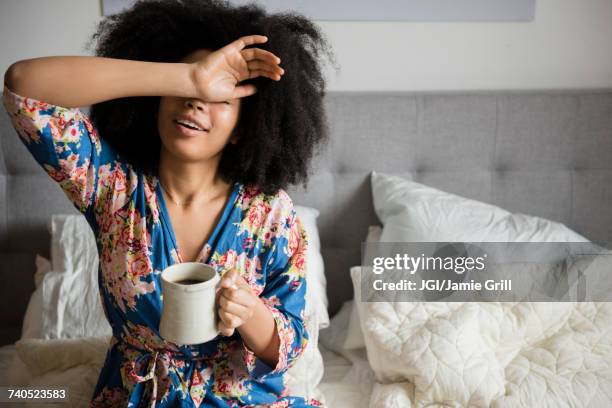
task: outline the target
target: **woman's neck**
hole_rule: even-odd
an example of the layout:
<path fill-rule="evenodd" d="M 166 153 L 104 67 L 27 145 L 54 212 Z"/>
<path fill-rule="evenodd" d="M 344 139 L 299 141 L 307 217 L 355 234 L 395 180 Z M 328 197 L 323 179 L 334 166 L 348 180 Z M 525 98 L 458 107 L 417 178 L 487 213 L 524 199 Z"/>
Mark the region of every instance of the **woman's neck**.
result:
<path fill-rule="evenodd" d="M 185 203 L 183 207 L 188 207 L 189 205 L 207 203 L 226 193 L 231 184 L 222 179 L 218 173 L 218 163 L 208 162 L 195 163 L 181 162 L 169 159 L 162 154 L 160 158 L 158 178 L 164 191 L 170 196 L 173 201 L 181 203 Z"/>

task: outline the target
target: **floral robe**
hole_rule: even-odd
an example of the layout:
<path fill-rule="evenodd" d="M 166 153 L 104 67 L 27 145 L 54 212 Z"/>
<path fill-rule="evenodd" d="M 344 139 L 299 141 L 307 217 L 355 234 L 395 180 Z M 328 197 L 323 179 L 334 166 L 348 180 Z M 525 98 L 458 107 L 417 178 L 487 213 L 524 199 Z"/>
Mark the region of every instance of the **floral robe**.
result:
<path fill-rule="evenodd" d="M 220 335 L 208 342 L 195 345 L 180 345 L 163 340 L 158 331 L 163 301 L 160 279 L 160 272 L 168 266 L 182 261 L 158 178 L 142 173 L 126 162 L 97 133 L 88 117 L 77 108 L 66 108 L 16 94 L 5 85 L 3 95 L 4 105 L 20 138 L 34 158 L 59 185 L 76 208 L 85 216 L 95 235 L 100 259 L 98 277 L 101 303 L 113 333 L 102 369 L 89 407 L 302 407 L 323 406 L 317 400 L 288 395 L 284 374 L 299 358 L 308 342 L 308 334 L 304 325 L 304 314 L 306 283 L 304 257 L 308 242 L 304 228 L 287 193 L 282 189 L 272 196 L 264 194 L 256 188 L 236 182 L 219 221 L 197 260 L 213 266 L 220 275 L 235 266 L 273 315 L 280 340 L 278 364 L 270 368 L 244 344 L 237 330 L 229 337 Z"/>

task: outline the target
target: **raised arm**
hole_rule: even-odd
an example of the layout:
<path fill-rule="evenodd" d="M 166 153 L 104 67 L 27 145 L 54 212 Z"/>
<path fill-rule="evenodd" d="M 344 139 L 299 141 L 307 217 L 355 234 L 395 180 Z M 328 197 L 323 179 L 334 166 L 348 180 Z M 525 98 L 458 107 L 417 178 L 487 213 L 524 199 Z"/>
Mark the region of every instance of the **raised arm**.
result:
<path fill-rule="evenodd" d="M 51 56 L 23 60 L 13 63 L 5 73 L 4 84 L 16 94 L 25 95 L 31 98 L 67 108 L 86 106 L 112 99 L 135 96 L 173 96 L 203 99 L 209 101 L 222 101 L 226 99 L 244 97 L 253 94 L 256 90 L 253 84 L 241 85 L 241 81 L 261 76 L 279 80 L 284 70 L 278 66 L 280 59 L 269 51 L 257 48 L 244 48 L 250 45 L 266 42 L 268 37 L 258 35 L 243 36 L 219 49 L 214 51 L 203 59 L 193 63 L 152 62 L 89 56 Z"/>
<path fill-rule="evenodd" d="M 170 96 L 193 97 L 196 93 L 191 75 L 192 63 L 164 63 L 86 56 L 51 56 L 23 60 L 13 63 L 7 70 L 4 77 L 4 84 L 15 93 L 52 104 L 68 108 L 86 106 L 112 99 L 134 96 Z"/>

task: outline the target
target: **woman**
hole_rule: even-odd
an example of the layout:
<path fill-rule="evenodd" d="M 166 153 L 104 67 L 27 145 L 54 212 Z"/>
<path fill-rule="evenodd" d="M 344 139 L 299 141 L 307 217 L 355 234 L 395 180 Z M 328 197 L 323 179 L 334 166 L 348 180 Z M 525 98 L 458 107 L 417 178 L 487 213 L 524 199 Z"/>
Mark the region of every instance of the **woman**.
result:
<path fill-rule="evenodd" d="M 102 306 L 114 332 L 90 407 L 286 407 L 322 406 L 317 400 L 288 395 L 285 372 L 298 360 L 309 341 L 303 314 L 306 288 L 304 254 L 309 242 L 285 187 L 306 181 L 311 157 L 327 136 L 323 106 L 324 84 L 317 56 L 326 43 L 313 24 L 297 14 L 268 15 L 255 5 L 233 8 L 221 1 L 139 1 L 130 9 L 102 21 L 94 38 L 100 37 L 95 57 L 46 57 L 15 62 L 5 74 L 4 103 L 19 136 L 32 155 L 86 217 L 96 237 L 100 260 L 99 283 Z M 164 340 L 158 333 L 163 300 L 159 273 L 170 264 L 195 261 L 212 264 L 223 278 L 217 297 L 220 335 L 205 344 L 181 345 Z M 92 104 L 91 119 L 77 108 Z"/>

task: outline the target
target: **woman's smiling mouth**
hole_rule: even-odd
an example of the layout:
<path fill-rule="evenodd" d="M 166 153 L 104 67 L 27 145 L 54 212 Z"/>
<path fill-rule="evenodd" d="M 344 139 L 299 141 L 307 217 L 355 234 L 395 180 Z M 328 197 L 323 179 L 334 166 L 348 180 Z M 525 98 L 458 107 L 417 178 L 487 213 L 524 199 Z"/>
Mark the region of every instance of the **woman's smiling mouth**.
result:
<path fill-rule="evenodd" d="M 205 129 L 201 130 L 196 129 L 188 126 L 188 125 L 181 123 L 175 120 L 174 123 L 175 127 L 183 134 L 187 136 L 196 136 L 200 135 L 204 133 L 208 133 L 208 130 Z"/>

